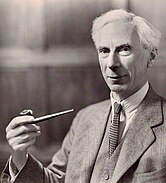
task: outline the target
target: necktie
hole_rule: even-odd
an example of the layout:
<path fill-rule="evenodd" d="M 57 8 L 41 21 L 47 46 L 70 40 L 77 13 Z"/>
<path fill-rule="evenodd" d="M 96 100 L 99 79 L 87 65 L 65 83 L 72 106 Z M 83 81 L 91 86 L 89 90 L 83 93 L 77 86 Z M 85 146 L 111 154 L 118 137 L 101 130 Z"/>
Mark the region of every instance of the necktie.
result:
<path fill-rule="evenodd" d="M 116 148 L 118 144 L 119 127 L 120 116 L 120 112 L 122 108 L 121 104 L 118 104 L 116 101 L 114 104 L 114 114 L 112 122 L 110 127 L 109 134 L 109 157 L 111 157 Z"/>

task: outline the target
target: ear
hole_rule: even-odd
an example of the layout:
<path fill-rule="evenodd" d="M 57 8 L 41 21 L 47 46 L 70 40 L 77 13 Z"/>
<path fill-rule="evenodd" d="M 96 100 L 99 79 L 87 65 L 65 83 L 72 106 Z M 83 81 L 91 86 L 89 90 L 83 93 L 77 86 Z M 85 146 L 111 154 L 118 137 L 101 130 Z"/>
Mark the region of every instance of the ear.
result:
<path fill-rule="evenodd" d="M 152 66 L 158 55 L 158 51 L 159 50 L 155 49 L 153 50 L 152 50 L 150 54 L 150 58 L 148 62 L 148 67 L 152 67 Z"/>

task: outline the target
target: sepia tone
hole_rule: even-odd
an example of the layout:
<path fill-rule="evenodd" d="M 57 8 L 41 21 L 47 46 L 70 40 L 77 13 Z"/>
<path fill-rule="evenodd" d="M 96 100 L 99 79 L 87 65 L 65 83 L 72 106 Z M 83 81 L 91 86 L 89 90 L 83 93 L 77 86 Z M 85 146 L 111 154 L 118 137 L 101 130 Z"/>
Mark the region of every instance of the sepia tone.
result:
<path fill-rule="evenodd" d="M 165 5 L 164 0 L 160 0 L 156 1 L 152 0 L 141 1 L 137 0 L 112 0 L 97 0 L 93 1 L 85 0 L 55 0 L 0 0 L 0 84 L 1 88 L 0 95 L 0 120 L 1 124 L 0 133 L 0 172 L 9 156 L 9 151 L 5 136 L 5 128 L 12 118 L 16 116 L 24 109 L 32 109 L 35 117 L 72 108 L 76 109 L 73 113 L 65 115 L 41 124 L 42 134 L 37 140 L 37 142 L 31 150 L 40 161 L 47 165 L 53 153 L 57 151 L 64 137 L 67 132 L 76 113 L 82 108 L 90 104 L 109 98 L 109 91 L 101 75 L 97 59 L 97 54 L 91 39 L 91 25 L 94 18 L 111 9 L 118 8 L 122 8 L 127 9 L 141 16 L 143 16 L 159 29 L 162 34 L 159 56 L 155 66 L 149 70 L 149 79 L 154 89 L 161 95 L 166 97 L 165 78 L 166 80 L 165 45 L 166 36 L 165 31 L 166 24 L 163 17 L 165 17 Z"/>

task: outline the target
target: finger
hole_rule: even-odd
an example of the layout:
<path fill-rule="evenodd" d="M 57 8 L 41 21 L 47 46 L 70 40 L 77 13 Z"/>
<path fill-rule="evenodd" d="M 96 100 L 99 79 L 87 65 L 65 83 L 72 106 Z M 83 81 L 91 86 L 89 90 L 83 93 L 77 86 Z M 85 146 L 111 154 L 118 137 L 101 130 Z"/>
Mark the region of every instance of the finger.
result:
<path fill-rule="evenodd" d="M 37 138 L 34 138 L 29 141 L 22 143 L 18 143 L 12 146 L 12 149 L 15 151 L 25 151 L 35 143 L 36 139 Z"/>
<path fill-rule="evenodd" d="M 32 134 L 36 134 L 37 132 L 37 135 L 41 133 L 40 131 L 40 127 L 36 125 L 22 125 L 24 126 L 20 126 L 14 129 L 12 129 L 6 133 L 6 139 L 8 139 L 8 140 L 12 138 L 18 137 L 23 138 L 25 136 L 30 136 Z"/>
<path fill-rule="evenodd" d="M 34 119 L 34 117 L 32 116 L 19 116 L 17 117 L 16 117 L 10 122 L 6 128 L 6 132 L 7 132 L 11 129 L 13 129 L 24 124 L 25 126 L 25 124 L 33 121 Z"/>
<path fill-rule="evenodd" d="M 35 138 L 41 134 L 40 132 L 36 132 L 36 133 L 23 134 L 23 135 L 17 137 L 11 138 L 10 138 L 8 142 L 10 146 L 14 147 L 13 148 L 18 145 L 21 144 L 30 143 L 28 142 L 33 140 L 31 139 L 37 139 Z"/>

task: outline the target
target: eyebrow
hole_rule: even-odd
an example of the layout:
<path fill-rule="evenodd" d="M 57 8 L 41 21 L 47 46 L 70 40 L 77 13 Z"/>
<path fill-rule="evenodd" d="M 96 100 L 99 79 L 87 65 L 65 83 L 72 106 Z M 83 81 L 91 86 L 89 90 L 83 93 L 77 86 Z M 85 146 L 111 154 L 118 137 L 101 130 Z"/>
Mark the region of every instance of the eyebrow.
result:
<path fill-rule="evenodd" d="M 96 48 L 98 49 L 96 50 L 100 52 L 101 50 L 110 51 L 110 48 L 109 48 L 105 46 L 99 46 L 99 48 Z"/>
<path fill-rule="evenodd" d="M 126 47 L 131 49 L 131 45 L 129 44 L 123 44 L 122 45 L 115 47 L 117 48 L 114 50 L 119 51 L 123 48 Z"/>
<path fill-rule="evenodd" d="M 131 45 L 127 43 L 128 44 L 123 44 L 116 47 L 115 50 L 116 51 L 120 51 L 120 49 L 125 48 L 123 47 L 132 48 L 132 46 Z M 110 48 L 105 46 L 100 46 L 96 49 L 99 51 L 104 49 L 105 50 L 111 51 L 110 50 Z"/>

